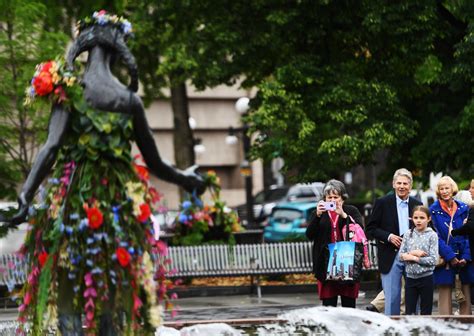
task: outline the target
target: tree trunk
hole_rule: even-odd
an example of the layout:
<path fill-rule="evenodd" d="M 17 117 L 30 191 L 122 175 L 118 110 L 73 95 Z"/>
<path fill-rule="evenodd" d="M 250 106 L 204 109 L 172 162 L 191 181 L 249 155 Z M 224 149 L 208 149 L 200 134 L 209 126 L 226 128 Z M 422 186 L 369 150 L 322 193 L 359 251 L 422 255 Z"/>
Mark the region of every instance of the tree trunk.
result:
<path fill-rule="evenodd" d="M 179 169 L 185 169 L 195 164 L 194 141 L 193 133 L 189 124 L 189 107 L 186 86 L 184 82 L 173 85 L 171 88 L 171 101 L 172 105 L 174 126 L 173 133 L 174 153 L 176 165 Z M 182 200 L 184 191 L 180 188 L 180 197 Z"/>

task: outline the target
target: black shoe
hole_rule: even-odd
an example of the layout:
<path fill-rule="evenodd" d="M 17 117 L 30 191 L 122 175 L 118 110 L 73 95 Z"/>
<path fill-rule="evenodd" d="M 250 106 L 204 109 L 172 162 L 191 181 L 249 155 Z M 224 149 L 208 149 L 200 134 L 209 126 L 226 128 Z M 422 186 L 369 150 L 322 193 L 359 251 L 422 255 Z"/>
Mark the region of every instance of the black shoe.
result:
<path fill-rule="evenodd" d="M 376 307 L 372 304 L 370 304 L 366 306 L 365 309 L 369 311 L 375 312 L 379 312 Z"/>

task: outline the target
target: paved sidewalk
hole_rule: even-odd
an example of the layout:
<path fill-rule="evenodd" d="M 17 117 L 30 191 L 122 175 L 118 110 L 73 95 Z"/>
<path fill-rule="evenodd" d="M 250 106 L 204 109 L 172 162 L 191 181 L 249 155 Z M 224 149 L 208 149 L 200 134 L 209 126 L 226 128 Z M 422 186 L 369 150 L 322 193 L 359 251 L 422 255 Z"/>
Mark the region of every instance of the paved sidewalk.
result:
<path fill-rule="evenodd" d="M 254 295 L 235 295 L 204 297 L 194 297 L 177 299 L 172 302 L 178 307 L 178 315 L 173 319 L 168 312 L 165 316 L 165 321 L 170 322 L 178 321 L 239 319 L 275 317 L 281 314 L 295 309 L 306 308 L 317 306 L 321 306 L 321 302 L 318 297 L 315 288 L 315 292 L 290 294 L 264 294 L 261 299 Z M 361 291 L 356 304 L 357 309 L 364 309 L 376 295 L 378 291 L 370 290 L 368 291 Z M 17 315 L 17 309 L 11 308 L 9 309 L 0 309 L 0 321 L 8 321 L 15 320 Z M 437 294 L 435 291 L 433 314 L 437 314 Z"/>
<path fill-rule="evenodd" d="M 318 297 L 315 289 L 315 293 L 281 294 L 273 294 L 263 295 L 260 300 L 256 296 L 246 295 L 242 295 L 215 297 L 204 297 L 184 298 L 175 300 L 174 303 L 179 307 L 177 316 L 173 319 L 168 313 L 165 317 L 165 321 L 209 320 L 258 318 L 275 317 L 290 310 L 313 307 L 323 305 Z M 356 302 L 356 309 L 364 309 L 379 292 L 370 290 L 368 291 L 360 291 L 359 297 Z M 433 314 L 437 314 L 437 293 L 435 293 L 434 301 Z"/>

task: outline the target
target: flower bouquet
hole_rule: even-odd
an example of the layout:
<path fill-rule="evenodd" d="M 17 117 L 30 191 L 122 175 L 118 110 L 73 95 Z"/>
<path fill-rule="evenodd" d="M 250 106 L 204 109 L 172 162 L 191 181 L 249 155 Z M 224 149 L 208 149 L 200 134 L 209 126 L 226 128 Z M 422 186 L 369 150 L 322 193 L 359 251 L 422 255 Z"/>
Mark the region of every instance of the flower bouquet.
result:
<path fill-rule="evenodd" d="M 173 245 L 181 245 L 188 246 L 204 244 L 235 244 L 235 237 L 231 234 L 242 230 L 237 213 L 226 206 L 226 204 L 220 197 L 220 182 L 219 178 L 214 171 L 208 171 L 205 177 L 206 184 L 211 195 L 212 201 L 211 205 L 205 205 L 199 197 L 194 193 L 186 200 L 181 204 L 179 213 L 175 222 L 175 234 L 172 241 Z"/>

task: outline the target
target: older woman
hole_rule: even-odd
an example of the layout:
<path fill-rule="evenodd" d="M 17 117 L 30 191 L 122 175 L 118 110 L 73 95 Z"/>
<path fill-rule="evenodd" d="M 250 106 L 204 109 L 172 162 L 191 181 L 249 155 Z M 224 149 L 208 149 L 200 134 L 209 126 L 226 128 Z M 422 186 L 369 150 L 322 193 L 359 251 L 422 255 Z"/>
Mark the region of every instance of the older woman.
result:
<path fill-rule="evenodd" d="M 356 300 L 358 296 L 360 283 L 347 284 L 330 281 L 326 281 L 326 275 L 328 255 L 327 244 L 343 240 L 342 229 L 350 219 L 349 216 L 357 223 L 362 224 L 363 220 L 362 216 L 356 207 L 349 205 L 345 205 L 344 202 L 348 197 L 344 184 L 337 180 L 329 180 L 323 189 L 323 200 L 319 201 L 315 212 L 306 232 L 307 238 L 314 242 L 313 247 L 313 271 L 318 281 L 318 291 L 319 297 L 322 301 L 324 306 L 337 306 L 338 296 L 341 296 L 341 306 L 355 308 Z M 333 202 L 336 206 L 330 210 L 325 206 L 325 202 Z"/>
<path fill-rule="evenodd" d="M 462 291 L 465 297 L 470 297 L 470 283 L 474 282 L 474 268 L 471 263 L 471 258 L 468 239 L 463 236 L 454 236 L 451 234 L 452 230 L 462 227 L 464 221 L 467 217 L 469 209 L 467 205 L 454 199 L 458 191 L 458 186 L 450 176 L 444 176 L 438 181 L 436 192 L 438 199 L 430 208 L 433 224 L 438 234 L 439 242 L 439 253 L 446 263 L 435 269 L 434 276 L 434 282 L 439 288 L 439 315 L 452 315 L 452 290 L 455 284 L 455 276 L 459 273 L 462 285 Z M 468 299 L 460 304 L 460 314 L 465 315 L 471 315 L 471 305 Z"/>

